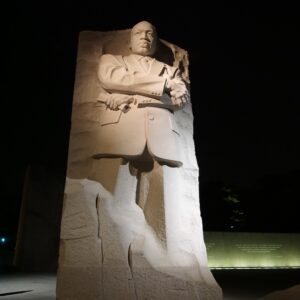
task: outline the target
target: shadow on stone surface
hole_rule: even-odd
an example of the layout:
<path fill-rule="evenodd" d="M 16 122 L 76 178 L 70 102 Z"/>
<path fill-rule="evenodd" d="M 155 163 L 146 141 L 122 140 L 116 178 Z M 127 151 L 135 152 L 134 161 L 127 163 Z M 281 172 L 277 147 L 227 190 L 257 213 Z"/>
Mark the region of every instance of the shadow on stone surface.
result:
<path fill-rule="evenodd" d="M 284 290 L 296 285 L 299 284 L 300 278 L 300 269 L 271 269 L 239 270 L 212 270 L 213 275 L 223 290 L 224 300 L 256 300 L 265 296 L 275 291 Z"/>

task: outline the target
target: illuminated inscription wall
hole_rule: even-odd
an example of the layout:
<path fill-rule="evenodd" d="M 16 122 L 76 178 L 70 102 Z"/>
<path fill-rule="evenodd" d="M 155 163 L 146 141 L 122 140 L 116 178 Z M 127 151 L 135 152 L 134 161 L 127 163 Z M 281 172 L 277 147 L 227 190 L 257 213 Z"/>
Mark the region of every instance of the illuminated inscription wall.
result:
<path fill-rule="evenodd" d="M 300 268 L 300 234 L 253 233 L 211 232 L 204 232 L 208 255 L 209 265 L 212 268 Z"/>

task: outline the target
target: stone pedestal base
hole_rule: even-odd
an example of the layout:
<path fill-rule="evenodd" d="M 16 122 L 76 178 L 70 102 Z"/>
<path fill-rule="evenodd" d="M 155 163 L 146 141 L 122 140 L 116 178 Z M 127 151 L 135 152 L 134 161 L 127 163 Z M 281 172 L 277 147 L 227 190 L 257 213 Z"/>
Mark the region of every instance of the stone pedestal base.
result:
<path fill-rule="evenodd" d="M 128 267 L 123 266 L 118 266 L 116 261 L 105 262 L 103 265 L 100 257 L 98 263 L 93 267 L 84 265 L 84 261 L 82 260 L 82 265 L 76 265 L 79 257 L 75 258 L 73 262 L 75 266 L 61 266 L 58 276 L 57 289 L 57 299 L 63 300 L 151 300 L 222 300 L 222 291 L 217 285 L 210 286 L 203 282 L 199 282 L 185 281 L 169 274 L 172 273 L 185 273 L 184 269 L 166 268 L 163 272 L 155 269 L 150 265 L 142 254 L 137 242 L 132 244 L 130 248 Z M 82 259 L 88 260 L 89 256 L 82 256 Z M 89 266 L 91 262 L 85 261 Z M 80 243 L 86 242 L 81 239 Z M 98 249 L 100 255 L 102 250 Z M 75 246 L 73 242 L 71 246 Z"/>
<path fill-rule="evenodd" d="M 218 300 L 222 299 L 222 290 L 216 285 L 209 286 L 203 279 L 203 282 L 191 281 L 187 281 L 170 274 L 181 274 L 188 273 L 192 270 L 185 269 L 182 267 L 165 267 L 160 270 L 153 269 L 142 254 L 141 250 L 140 243 L 137 241 L 132 244 L 130 254 L 130 264 L 131 268 L 133 285 L 135 293 L 135 298 L 130 298 L 130 300 L 147 300 L 145 299 L 157 300 Z M 208 277 L 210 276 L 210 272 L 207 268 L 206 272 Z"/>
<path fill-rule="evenodd" d="M 98 183 L 87 180 L 67 180 L 66 195 L 64 202 L 60 247 L 60 255 L 57 282 L 57 300 L 64 300 L 178 300 L 222 300 L 222 292 L 205 263 L 201 266 L 196 260 L 192 261 L 193 253 L 186 254 L 182 253 L 182 260 L 172 262 L 166 249 L 160 248 L 155 241 L 155 236 L 147 226 L 141 210 L 137 205 L 126 209 L 112 204 L 115 199 Z M 181 263 L 189 257 L 188 264 Z M 126 226 L 121 227 L 124 221 Z M 157 263 L 153 266 L 153 261 Z"/>

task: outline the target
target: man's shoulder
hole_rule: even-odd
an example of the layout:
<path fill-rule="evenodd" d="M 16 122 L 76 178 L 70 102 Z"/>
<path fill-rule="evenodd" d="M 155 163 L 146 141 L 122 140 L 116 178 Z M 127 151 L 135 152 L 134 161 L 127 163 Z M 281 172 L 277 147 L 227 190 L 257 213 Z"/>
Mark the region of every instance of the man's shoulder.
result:
<path fill-rule="evenodd" d="M 123 56 L 121 55 L 105 54 L 103 54 L 100 59 L 101 59 L 102 64 L 103 63 L 108 62 L 106 63 L 111 62 L 119 62 L 123 61 Z"/>

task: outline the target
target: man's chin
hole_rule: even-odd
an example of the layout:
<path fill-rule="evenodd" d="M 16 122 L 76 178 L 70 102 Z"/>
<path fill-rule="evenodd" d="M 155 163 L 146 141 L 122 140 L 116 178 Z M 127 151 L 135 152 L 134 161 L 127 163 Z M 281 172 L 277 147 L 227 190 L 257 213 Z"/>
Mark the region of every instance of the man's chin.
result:
<path fill-rule="evenodd" d="M 142 49 L 138 51 L 139 53 L 138 54 L 145 56 L 152 54 L 150 53 L 152 52 L 148 49 Z"/>

